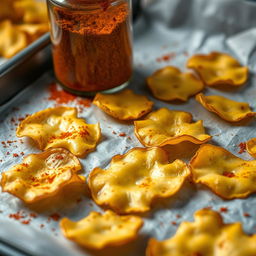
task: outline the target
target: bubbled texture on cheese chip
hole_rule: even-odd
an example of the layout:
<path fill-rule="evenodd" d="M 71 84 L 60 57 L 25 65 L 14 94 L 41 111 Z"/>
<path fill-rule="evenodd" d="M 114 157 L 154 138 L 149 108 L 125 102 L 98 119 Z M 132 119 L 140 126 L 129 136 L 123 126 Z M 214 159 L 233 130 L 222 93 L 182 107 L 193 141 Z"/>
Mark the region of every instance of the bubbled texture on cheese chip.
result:
<path fill-rule="evenodd" d="M 210 135 L 205 134 L 205 130 L 203 126 L 203 122 L 200 120 L 194 123 L 191 123 L 192 119 L 192 115 L 188 112 L 176 111 L 172 111 L 165 108 L 162 108 L 158 110 L 147 115 L 144 120 L 134 121 L 135 129 L 135 134 L 139 140 L 143 145 L 148 147 L 153 146 L 163 146 L 168 144 L 173 145 L 178 144 L 184 141 L 189 141 L 195 144 L 201 144 L 206 142 L 212 139 Z"/>
<path fill-rule="evenodd" d="M 192 170 L 193 180 L 197 183 L 201 183 L 207 186 L 214 192 L 221 197 L 227 199 L 242 198 L 246 197 L 252 193 L 256 191 L 256 161 L 247 161 L 237 157 L 232 154 L 228 151 L 220 147 L 215 146 L 211 145 L 202 145 L 190 162 L 191 172 Z"/>
<path fill-rule="evenodd" d="M 250 139 L 250 140 L 246 142 L 246 147 L 247 151 L 251 156 L 256 157 L 256 138 L 254 138 Z"/>
<path fill-rule="evenodd" d="M 205 55 L 200 54 L 192 56 L 187 63 L 187 67 L 195 70 L 200 76 L 207 86 L 226 85 L 235 86 L 239 86 L 243 84 L 247 81 L 248 77 L 248 68 L 241 66 L 239 62 L 235 59 L 227 54 L 216 52 L 212 52 L 211 54 Z"/>
<path fill-rule="evenodd" d="M 146 255 L 149 256 L 232 256 L 254 256 L 256 253 L 256 235 L 250 236 L 245 234 L 243 231 L 240 223 L 224 224 L 220 214 L 211 210 L 203 209 L 198 211 L 194 214 L 195 222 L 182 222 L 175 235 L 167 240 L 159 241 L 152 239 L 149 242 Z"/>
<path fill-rule="evenodd" d="M 53 147 L 62 147 L 67 149 L 77 156 L 81 157 L 93 150 L 94 150 L 100 138 L 101 133 L 99 124 L 87 124 L 83 119 L 77 118 L 77 111 L 75 108 L 65 107 L 57 107 L 55 108 L 50 108 L 36 113 L 28 117 L 20 123 L 17 129 L 17 136 L 20 137 L 26 136 L 30 137 L 37 142 L 40 149 L 47 149 Z"/>
<path fill-rule="evenodd" d="M 229 99 L 222 96 L 213 95 L 209 96 L 206 96 L 201 93 L 196 96 L 196 100 L 200 103 L 208 110 L 215 113 L 223 119 L 230 122 L 237 122 L 248 118 L 256 115 L 256 113 L 251 111 L 249 104 L 244 102 L 237 102 Z"/>
<path fill-rule="evenodd" d="M 167 152 L 160 148 L 135 148 L 122 155 L 118 155 L 113 157 L 109 167 L 106 171 L 100 168 L 96 168 L 90 173 L 88 181 L 92 196 L 95 202 L 99 205 L 105 205 L 120 213 L 144 212 L 149 210 L 152 202 L 155 198 L 163 198 L 170 197 L 176 193 L 181 187 L 185 180 L 190 174 L 189 169 L 185 163 L 179 160 L 177 160 L 170 164 L 168 161 L 168 157 Z"/>
<path fill-rule="evenodd" d="M 27 203 L 33 203 L 41 199 L 50 197 L 58 193 L 62 187 L 73 182 L 84 183 L 84 180 L 75 173 L 82 169 L 78 159 L 68 151 L 62 148 L 54 148 L 39 154 L 33 154 L 26 156 L 21 164 L 16 165 L 2 174 L 1 185 L 4 192 L 10 193 Z"/>
<path fill-rule="evenodd" d="M 182 73 L 177 67 L 168 66 L 155 72 L 154 74 L 147 78 L 147 83 L 153 95 L 158 99 L 167 101 L 178 100 L 187 101 L 189 97 L 190 97 L 201 91 L 204 87 L 204 83 L 191 73 Z"/>
<path fill-rule="evenodd" d="M 96 212 L 92 212 L 85 218 L 77 222 L 74 222 L 66 218 L 61 220 L 60 224 L 62 231 L 67 238 L 74 241 L 80 245 L 90 249 L 94 249 L 98 250 L 108 246 L 119 246 L 127 243 L 137 238 L 137 234 L 143 223 L 142 219 L 139 217 L 129 215 L 125 216 L 120 216 L 109 210 L 103 214 Z"/>
<path fill-rule="evenodd" d="M 139 95 L 135 94 L 132 90 L 127 89 L 120 92 L 113 94 L 104 94 L 98 93 L 95 97 L 93 103 L 103 110 L 105 112 L 111 116 L 120 120 L 132 120 L 137 119 L 151 111 L 154 102 L 148 100 L 147 96 Z"/>

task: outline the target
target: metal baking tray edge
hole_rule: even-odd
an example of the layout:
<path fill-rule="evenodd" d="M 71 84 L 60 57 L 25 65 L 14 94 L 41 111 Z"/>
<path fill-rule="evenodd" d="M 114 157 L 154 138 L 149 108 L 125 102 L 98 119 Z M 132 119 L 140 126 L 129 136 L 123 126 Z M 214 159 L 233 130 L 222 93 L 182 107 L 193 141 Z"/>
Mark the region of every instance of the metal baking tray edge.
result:
<path fill-rule="evenodd" d="M 34 81 L 45 71 L 52 67 L 51 52 L 50 39 L 50 35 L 51 34 L 47 33 L 34 42 L 26 48 L 0 66 L 0 107 L 2 106 L 14 97 L 18 93 L 28 85 Z"/>

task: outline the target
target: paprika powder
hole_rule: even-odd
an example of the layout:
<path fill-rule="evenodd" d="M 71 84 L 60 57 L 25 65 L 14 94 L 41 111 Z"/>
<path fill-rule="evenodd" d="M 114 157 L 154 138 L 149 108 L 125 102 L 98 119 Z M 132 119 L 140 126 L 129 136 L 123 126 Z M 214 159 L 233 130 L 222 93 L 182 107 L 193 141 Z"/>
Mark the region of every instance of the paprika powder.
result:
<path fill-rule="evenodd" d="M 100 91 L 114 92 L 126 86 L 132 74 L 132 60 L 131 15 L 130 0 L 48 0 L 48 7 L 51 24 L 51 36 L 53 47 L 53 59 L 56 78 L 64 88 L 73 93 L 84 95 L 90 95 Z"/>

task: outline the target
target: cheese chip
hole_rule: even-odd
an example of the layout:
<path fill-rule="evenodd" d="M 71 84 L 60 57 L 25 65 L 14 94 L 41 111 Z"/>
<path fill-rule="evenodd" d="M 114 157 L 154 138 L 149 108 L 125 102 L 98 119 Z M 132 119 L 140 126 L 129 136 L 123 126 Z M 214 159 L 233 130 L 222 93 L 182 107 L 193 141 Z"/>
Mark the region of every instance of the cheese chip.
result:
<path fill-rule="evenodd" d="M 212 52 L 211 54 L 205 55 L 200 54 L 192 56 L 187 63 L 187 67 L 195 70 L 200 76 L 204 82 L 208 86 L 225 85 L 234 86 L 239 86 L 243 84 L 247 81 L 248 77 L 248 67 L 242 67 L 238 61 L 232 57 L 226 54 L 217 52 Z"/>
<path fill-rule="evenodd" d="M 213 95 L 209 96 L 206 96 L 201 93 L 197 95 L 196 96 L 196 100 L 200 103 L 208 110 L 215 113 L 220 117 L 225 120 L 231 122 L 237 122 L 248 118 L 256 115 L 256 112 L 252 112 L 248 103 L 242 102 L 237 102 L 229 99 L 222 96 Z"/>
<path fill-rule="evenodd" d="M 64 107 L 58 107 L 54 108 L 51 108 L 40 111 L 28 117 L 20 123 L 18 127 L 16 132 L 18 137 L 26 136 L 30 137 L 37 142 L 39 149 L 47 149 L 53 147 L 62 147 L 67 149 L 77 156 L 81 157 L 95 149 L 96 145 L 100 138 L 101 133 L 99 124 L 87 124 L 83 119 L 77 118 L 77 112 L 76 108 Z"/>
<path fill-rule="evenodd" d="M 100 168 L 96 168 L 89 174 L 88 182 L 94 201 L 99 205 L 103 205 L 108 206 L 117 212 L 122 213 L 141 212 L 145 212 L 149 210 L 153 200 L 157 198 L 165 198 L 170 197 L 179 191 L 186 178 L 190 175 L 190 171 L 186 164 L 180 160 L 177 160 L 169 164 L 167 152 L 160 148 L 135 148 L 122 155 L 117 155 L 113 157 L 109 167 L 106 171 Z"/>
<path fill-rule="evenodd" d="M 215 193 L 221 197 L 225 199 L 244 198 L 253 193 L 256 192 L 256 161 L 247 161 L 237 157 L 232 154 L 228 151 L 220 147 L 215 146 L 207 144 L 209 145 L 202 145 L 190 162 L 190 165 L 193 177 L 194 182 L 203 184 L 207 186 Z"/>
<path fill-rule="evenodd" d="M 147 78 L 147 82 L 148 86 L 155 98 L 166 101 L 179 100 L 183 101 L 187 101 L 189 97 L 194 95 L 201 91 L 205 87 L 201 80 L 191 73 L 182 73 L 177 67 L 168 66 L 155 72 L 154 74 Z"/>
<path fill-rule="evenodd" d="M 137 119 L 151 111 L 154 102 L 148 100 L 145 96 L 136 94 L 131 90 L 127 89 L 120 92 L 113 94 L 104 94 L 98 93 L 95 97 L 93 103 L 96 105 L 109 115 L 120 120 L 132 120 Z"/>
<path fill-rule="evenodd" d="M 189 141 L 195 144 L 201 144 L 206 142 L 212 139 L 210 135 L 205 134 L 205 130 L 203 126 L 203 121 L 200 120 L 194 123 L 191 123 L 192 119 L 192 115 L 188 112 L 176 111 L 172 111 L 165 108 L 162 108 L 158 110 L 147 115 L 144 120 L 134 121 L 135 129 L 135 134 L 139 140 L 143 145 L 148 147 L 155 146 L 173 145 L 178 144 L 184 141 Z"/>
<path fill-rule="evenodd" d="M 194 222 L 185 222 L 181 223 L 174 236 L 164 241 L 158 241 L 155 239 L 150 239 L 147 249 L 146 256 L 221 256 L 254 256 L 256 253 L 256 235 L 249 236 L 244 233 L 242 228 L 241 223 L 224 224 L 220 214 L 214 211 L 206 209 L 202 209 L 195 212 L 194 216 L 195 220 Z"/>
<path fill-rule="evenodd" d="M 254 138 L 250 139 L 250 140 L 246 142 L 246 149 L 249 154 L 254 157 L 256 157 L 256 138 Z"/>
<path fill-rule="evenodd" d="M 27 39 L 26 34 L 22 31 L 17 31 L 17 30 L 13 24 L 9 20 L 5 20 L 1 22 L 0 23 L 0 39 L 1 37 L 0 44 L 0 56 L 2 56 L 6 58 L 10 58 L 11 57 L 27 46 Z"/>
<path fill-rule="evenodd" d="M 1 184 L 3 191 L 12 194 L 27 203 L 33 203 L 42 199 L 51 197 L 55 195 L 65 186 L 73 182 L 84 183 L 84 180 L 75 173 L 81 169 L 80 161 L 68 151 L 62 148 L 54 148 L 56 149 L 51 149 L 39 154 L 33 154 L 26 156 L 21 164 L 16 165 L 6 172 L 2 174 Z"/>
<path fill-rule="evenodd" d="M 72 240 L 80 245 L 90 249 L 100 250 L 108 246 L 120 246 L 129 242 L 135 239 L 139 230 L 143 224 L 142 218 L 135 216 L 120 216 L 109 210 L 103 214 L 96 212 L 92 212 L 85 218 L 77 222 L 74 222 L 66 218 L 62 219 L 60 222 L 61 229 L 63 233 L 68 239 Z"/>

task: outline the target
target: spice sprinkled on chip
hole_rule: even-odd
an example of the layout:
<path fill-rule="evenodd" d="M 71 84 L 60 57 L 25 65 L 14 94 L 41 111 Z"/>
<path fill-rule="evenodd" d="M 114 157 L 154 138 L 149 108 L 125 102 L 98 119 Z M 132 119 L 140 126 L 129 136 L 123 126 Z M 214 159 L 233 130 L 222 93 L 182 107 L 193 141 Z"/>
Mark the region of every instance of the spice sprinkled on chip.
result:
<path fill-rule="evenodd" d="M 155 98 L 166 101 L 179 100 L 183 101 L 187 101 L 189 97 L 194 95 L 201 91 L 204 87 L 203 82 L 191 73 L 182 73 L 177 67 L 168 66 L 155 72 L 154 74 L 147 78 L 147 84 Z"/>
<path fill-rule="evenodd" d="M 256 112 L 252 112 L 248 103 L 231 100 L 222 96 L 213 95 L 209 96 L 205 96 L 205 95 L 201 93 L 197 95 L 196 96 L 196 100 L 204 107 L 208 110 L 216 114 L 223 119 L 230 122 L 238 122 L 240 121 L 256 115 Z"/>
<path fill-rule="evenodd" d="M 139 140 L 143 145 L 148 147 L 155 146 L 173 145 L 178 144 L 184 141 L 189 141 L 195 144 L 201 144 L 206 142 L 210 140 L 212 136 L 205 134 L 205 130 L 203 126 L 203 121 L 200 120 L 194 123 L 191 123 L 192 119 L 192 115 L 187 112 L 178 111 L 174 111 L 164 108 L 158 110 L 147 115 L 144 120 L 134 121 L 135 129 L 135 134 Z"/>
<path fill-rule="evenodd" d="M 248 67 L 244 67 L 234 58 L 226 54 L 217 52 L 213 52 L 207 55 L 200 54 L 195 55 L 190 58 L 187 63 L 187 67 L 195 70 L 200 76 L 204 82 L 207 86 L 228 85 L 232 87 L 237 86 L 243 85 L 247 81 L 248 77 Z"/>
<path fill-rule="evenodd" d="M 155 239 L 150 239 L 147 249 L 146 256 L 200 256 L 232 256 L 251 256 L 255 255 L 256 249 L 256 235 L 249 236 L 244 233 L 242 228 L 241 223 L 224 224 L 220 214 L 214 211 L 207 209 L 202 209 L 195 212 L 194 216 L 195 222 L 185 222 L 181 223 L 175 235 L 168 239 L 163 241 L 158 241 Z"/>
<path fill-rule="evenodd" d="M 154 199 L 171 197 L 177 192 L 178 192 L 186 179 L 190 175 L 190 171 L 186 164 L 180 160 L 176 160 L 172 163 L 169 163 L 168 159 L 168 155 L 166 151 L 160 148 L 135 148 L 122 155 L 117 155 L 113 157 L 109 167 L 106 171 L 100 168 L 96 168 L 89 174 L 88 182 L 94 201 L 99 205 L 104 205 L 109 207 L 119 213 L 144 212 L 149 210 Z"/>
<path fill-rule="evenodd" d="M 192 159 L 190 163 L 191 170 L 194 182 L 203 184 L 210 188 L 216 194 L 225 199 L 244 198 L 255 192 L 256 192 L 256 161 L 247 161 L 240 158 L 232 154 L 228 151 L 221 147 L 216 146 L 208 144 L 204 145 L 203 144 Z"/>
<path fill-rule="evenodd" d="M 247 151 L 251 156 L 256 158 L 256 138 L 253 138 L 249 140 L 246 142 L 246 149 Z"/>
<path fill-rule="evenodd" d="M 63 233 L 68 239 L 72 240 L 80 245 L 90 249 L 100 250 L 108 246 L 120 246 L 129 242 L 137 238 L 137 234 L 139 230 L 143 224 L 143 220 L 139 217 L 130 215 L 124 216 L 120 216 L 109 210 L 102 214 L 97 212 L 92 212 L 85 218 L 77 222 L 74 222 L 66 218 L 62 219 L 60 223 L 61 229 Z"/>
<path fill-rule="evenodd" d="M 16 165 L 2 174 L 1 184 L 3 192 L 7 192 L 21 199 L 26 203 L 33 203 L 44 198 L 48 198 L 56 194 L 65 186 L 73 182 L 84 183 L 84 179 L 81 178 L 75 173 L 82 169 L 79 161 L 75 156 L 65 149 L 61 148 L 53 148 L 38 154 L 33 154 L 26 156 L 21 164 Z"/>
<path fill-rule="evenodd" d="M 94 150 L 100 138 L 101 134 L 100 128 L 99 124 L 87 124 L 82 118 L 77 118 L 77 109 L 69 107 L 57 107 L 55 108 L 51 108 L 40 111 L 26 118 L 19 125 L 16 132 L 18 137 L 26 136 L 30 137 L 37 142 L 39 148 L 43 150 L 53 147 L 61 147 L 65 148 L 69 150 L 75 155 L 81 157 L 85 155 Z"/>
<path fill-rule="evenodd" d="M 95 97 L 93 103 L 96 105 L 109 115 L 120 120 L 134 120 L 139 118 L 151 111 L 153 105 L 152 101 L 148 100 L 146 96 L 136 94 L 131 90 L 127 89 L 120 92 L 113 94 L 104 94 L 98 93 Z"/>

